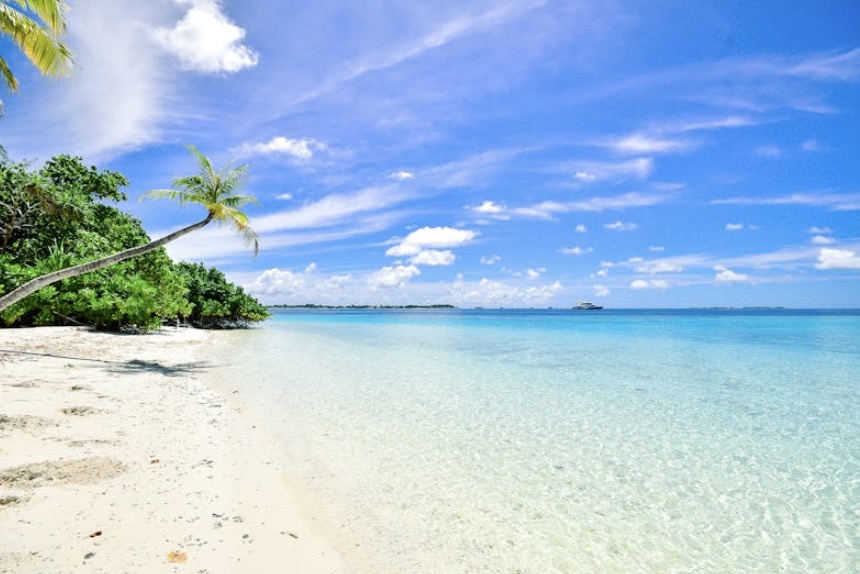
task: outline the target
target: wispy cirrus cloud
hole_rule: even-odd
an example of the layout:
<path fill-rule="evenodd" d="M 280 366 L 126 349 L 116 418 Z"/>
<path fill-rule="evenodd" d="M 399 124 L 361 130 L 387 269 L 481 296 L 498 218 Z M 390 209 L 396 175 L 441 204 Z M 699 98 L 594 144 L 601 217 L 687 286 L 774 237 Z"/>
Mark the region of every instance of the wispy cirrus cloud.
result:
<path fill-rule="evenodd" d="M 656 205 L 667 201 L 670 196 L 663 194 L 647 194 L 632 192 L 616 196 L 600 197 L 594 197 L 587 199 L 566 202 L 546 201 L 529 206 L 510 209 L 511 214 L 523 217 L 549 220 L 554 219 L 559 215 L 574 212 L 598 212 Z"/>
<path fill-rule="evenodd" d="M 349 83 L 369 74 L 384 71 L 420 57 L 428 52 L 439 49 L 459 39 L 506 23 L 528 12 L 546 4 L 547 0 L 523 0 L 501 2 L 473 12 L 462 10 L 443 18 L 407 41 L 388 46 L 386 50 L 362 55 L 349 62 L 318 85 L 299 94 L 289 102 L 290 107 L 302 104 L 328 94 Z"/>
<path fill-rule="evenodd" d="M 735 197 L 716 199 L 709 202 L 714 205 L 794 205 L 820 207 L 836 211 L 851 211 L 860 210 L 860 193 L 852 193 L 810 192 L 808 193 L 795 193 L 781 196 L 763 197 Z"/>

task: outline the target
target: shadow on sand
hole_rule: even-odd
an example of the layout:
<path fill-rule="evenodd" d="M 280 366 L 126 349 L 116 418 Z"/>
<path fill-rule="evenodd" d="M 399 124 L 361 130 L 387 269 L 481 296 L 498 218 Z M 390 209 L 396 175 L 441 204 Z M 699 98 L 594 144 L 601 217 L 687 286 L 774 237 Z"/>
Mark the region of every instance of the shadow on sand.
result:
<path fill-rule="evenodd" d="M 121 361 L 47 353 L 36 352 L 7 349 L 0 349 L 0 362 L 3 354 L 32 356 L 100 363 L 108 366 L 111 372 L 122 374 L 126 373 L 147 372 L 156 373 L 170 377 L 188 375 L 192 373 L 210 369 L 211 365 L 207 362 L 199 361 L 175 364 L 163 364 L 159 362 L 136 359 L 125 361 Z"/>

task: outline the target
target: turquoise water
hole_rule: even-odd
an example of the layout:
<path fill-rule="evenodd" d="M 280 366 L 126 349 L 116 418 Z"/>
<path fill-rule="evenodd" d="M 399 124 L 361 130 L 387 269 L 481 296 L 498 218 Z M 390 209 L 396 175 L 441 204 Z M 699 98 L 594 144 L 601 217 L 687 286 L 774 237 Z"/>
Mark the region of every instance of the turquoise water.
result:
<path fill-rule="evenodd" d="M 280 313 L 261 328 L 229 335 L 231 364 L 222 373 L 250 409 L 259 413 L 283 446 L 284 462 L 295 488 L 310 493 L 319 526 L 344 549 L 350 572 L 456 573 L 811 572 L 860 573 L 860 314 L 848 312 L 612 311 L 590 312 L 558 311 L 297 311 Z"/>

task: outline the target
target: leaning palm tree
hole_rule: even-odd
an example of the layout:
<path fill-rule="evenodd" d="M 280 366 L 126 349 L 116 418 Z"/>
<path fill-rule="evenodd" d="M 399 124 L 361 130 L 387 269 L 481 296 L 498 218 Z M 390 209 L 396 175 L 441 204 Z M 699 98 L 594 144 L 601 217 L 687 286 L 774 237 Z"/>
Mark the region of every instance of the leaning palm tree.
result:
<path fill-rule="evenodd" d="M 243 182 L 248 166 L 233 167 L 229 164 L 219 171 L 214 169 L 209 159 L 193 146 L 188 147 L 198 160 L 199 174 L 177 179 L 173 182 L 175 189 L 153 190 L 146 193 L 144 197 L 166 198 L 177 199 L 180 205 L 192 203 L 202 205 L 208 212 L 204 219 L 144 245 L 127 249 L 118 253 L 92 261 L 63 269 L 35 278 L 0 297 L 0 312 L 43 287 L 61 280 L 101 269 L 122 261 L 148 253 L 215 221 L 219 223 L 228 223 L 246 244 L 253 247 L 255 256 L 259 249 L 258 237 L 250 225 L 248 217 L 240 208 L 249 203 L 256 203 L 255 198 L 237 193 Z"/>
<path fill-rule="evenodd" d="M 72 68 L 73 60 L 72 52 L 60 39 L 66 28 L 64 13 L 66 6 L 61 0 L 0 0 L 0 34 L 8 36 L 11 40 L 38 69 L 44 75 L 56 77 L 65 75 Z M 18 82 L 5 60 L 0 56 L 0 72 L 7 87 L 13 91 L 17 90 Z"/>

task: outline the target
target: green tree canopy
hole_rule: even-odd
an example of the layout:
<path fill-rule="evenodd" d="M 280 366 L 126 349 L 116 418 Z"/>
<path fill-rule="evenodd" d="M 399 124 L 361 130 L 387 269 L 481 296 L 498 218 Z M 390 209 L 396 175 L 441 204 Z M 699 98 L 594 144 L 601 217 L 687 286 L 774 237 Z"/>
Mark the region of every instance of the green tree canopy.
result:
<path fill-rule="evenodd" d="M 36 171 L 24 163 L 0 165 L 0 294 L 8 292 L 36 277 L 151 243 L 140 222 L 104 201 L 115 202 L 127 199 L 122 189 L 128 182 L 120 173 L 84 166 L 78 158 L 58 156 Z M 144 254 L 89 273 L 75 275 L 40 289 L 0 313 L 0 324 L 11 326 L 72 324 L 82 323 L 108 329 L 148 329 L 159 326 L 165 319 L 192 320 L 199 326 L 240 326 L 266 318 L 266 310 L 239 288 L 226 282 L 221 274 L 218 288 L 202 290 L 195 286 L 192 300 L 190 286 L 201 284 L 171 260 L 160 246 Z M 204 269 L 201 265 L 192 267 L 215 282 L 220 272 Z M 207 300 L 206 293 L 219 297 L 217 304 Z"/>

